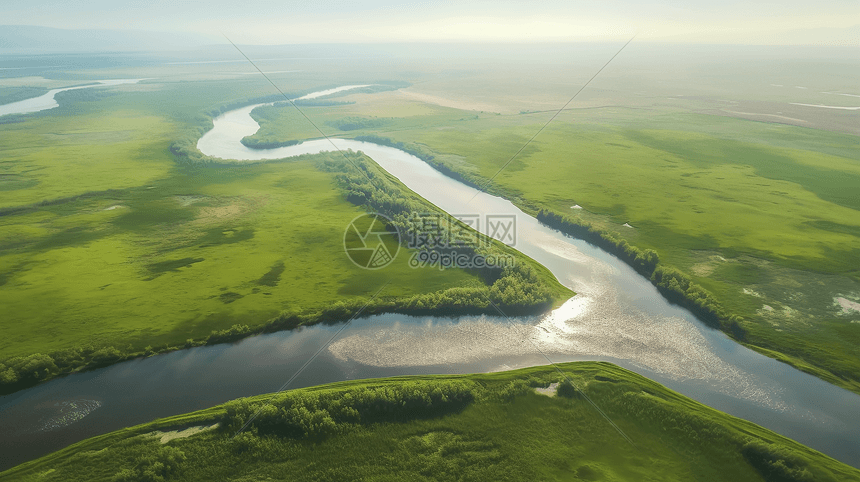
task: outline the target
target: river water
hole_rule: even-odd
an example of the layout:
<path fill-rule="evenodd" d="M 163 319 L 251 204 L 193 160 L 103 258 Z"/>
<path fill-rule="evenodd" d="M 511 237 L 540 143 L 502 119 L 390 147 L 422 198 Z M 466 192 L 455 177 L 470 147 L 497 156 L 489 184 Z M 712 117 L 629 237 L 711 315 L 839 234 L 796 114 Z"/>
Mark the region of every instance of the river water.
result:
<path fill-rule="evenodd" d="M 58 102 L 54 99 L 56 94 L 65 91 L 104 86 L 110 86 L 126 84 L 133 84 L 145 79 L 114 79 L 110 80 L 100 80 L 95 84 L 80 86 L 53 89 L 40 96 L 22 100 L 21 101 L 0 105 L 0 116 L 15 114 L 19 114 L 32 113 L 55 108 L 59 106 Z"/>
<path fill-rule="evenodd" d="M 408 374 L 484 372 L 548 363 L 535 345 L 553 361 L 607 360 L 639 373 L 710 406 L 754 422 L 810 446 L 844 462 L 860 468 L 860 397 L 740 346 L 720 332 L 706 327 L 685 309 L 667 303 L 648 281 L 615 257 L 587 243 L 545 227 L 504 199 L 482 193 L 443 175 L 415 157 L 393 148 L 345 139 L 317 140 L 270 150 L 249 149 L 238 141 L 259 129 L 250 116 L 253 105 L 227 112 L 214 120 L 214 128 L 200 139 L 197 146 L 205 155 L 236 160 L 278 159 L 337 148 L 363 151 L 412 190 L 449 213 L 486 219 L 486 215 L 507 215 L 516 218 L 515 248 L 549 268 L 561 283 L 579 293 L 561 307 L 542 317 L 415 317 L 387 314 L 355 320 L 290 386 L 307 386 L 341 380 Z M 88 437 L 161 417 L 208 407 L 234 398 L 275 391 L 341 327 L 320 325 L 292 331 L 256 336 L 234 344 L 195 348 L 123 363 L 95 371 L 68 376 L 0 399 L 0 468 L 8 467 Z M 487 233 L 487 222 L 479 222 L 479 229 Z"/>

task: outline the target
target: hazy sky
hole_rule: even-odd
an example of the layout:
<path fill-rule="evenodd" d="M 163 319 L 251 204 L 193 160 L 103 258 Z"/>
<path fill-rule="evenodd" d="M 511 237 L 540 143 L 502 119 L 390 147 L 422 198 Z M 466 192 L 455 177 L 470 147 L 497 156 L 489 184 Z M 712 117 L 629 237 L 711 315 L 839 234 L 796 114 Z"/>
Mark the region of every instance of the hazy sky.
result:
<path fill-rule="evenodd" d="M 840 30 L 860 24 L 860 0 L 782 1 L 695 0 L 649 1 L 620 0 L 554 1 L 430 1 L 266 0 L 250 1 L 220 0 L 192 1 L 170 0 L 0 0 L 0 24 L 36 25 L 61 28 L 98 28 L 225 33 L 240 43 L 274 44 L 320 42 L 441 41 L 463 40 L 492 41 L 601 40 L 628 37 L 637 31 L 640 40 L 657 39 L 725 43 L 784 43 L 794 30 L 810 30 L 813 37 L 827 38 Z"/>

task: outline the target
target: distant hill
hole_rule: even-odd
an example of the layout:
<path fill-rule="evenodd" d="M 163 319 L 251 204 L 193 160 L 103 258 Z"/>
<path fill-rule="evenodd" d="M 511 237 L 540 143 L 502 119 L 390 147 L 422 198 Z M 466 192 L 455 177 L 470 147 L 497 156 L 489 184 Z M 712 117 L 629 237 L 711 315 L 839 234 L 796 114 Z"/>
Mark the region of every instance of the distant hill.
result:
<path fill-rule="evenodd" d="M 218 37 L 190 33 L 145 31 L 135 30 L 84 29 L 80 30 L 21 25 L 0 25 L 0 53 L 73 52 L 107 52 L 167 50 L 182 50 L 220 42 Z"/>

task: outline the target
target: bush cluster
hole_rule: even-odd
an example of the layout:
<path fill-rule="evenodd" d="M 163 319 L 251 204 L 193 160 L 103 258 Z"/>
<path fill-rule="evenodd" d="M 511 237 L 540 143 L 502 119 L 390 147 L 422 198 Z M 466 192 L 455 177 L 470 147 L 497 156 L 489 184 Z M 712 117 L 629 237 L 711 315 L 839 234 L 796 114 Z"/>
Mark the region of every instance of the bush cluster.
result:
<path fill-rule="evenodd" d="M 741 453 L 744 457 L 762 476 L 766 481 L 781 482 L 810 482 L 816 479 L 807 467 L 809 463 L 789 448 L 774 445 L 758 441 L 749 441 L 741 449 Z"/>
<path fill-rule="evenodd" d="M 227 403 L 220 427 L 233 434 L 245 426 L 244 430 L 253 433 L 294 438 L 320 438 L 345 431 L 355 426 L 387 422 L 403 422 L 416 419 L 435 417 L 459 411 L 476 399 L 471 383 L 455 381 L 408 381 L 377 387 L 365 387 L 337 390 L 291 392 L 280 394 L 268 401 L 252 401 L 242 399 Z"/>
<path fill-rule="evenodd" d="M 325 122 L 326 125 L 330 126 L 342 131 L 349 131 L 370 128 L 378 128 L 390 123 L 390 119 L 381 118 L 349 117 L 346 118 Z"/>
<path fill-rule="evenodd" d="M 589 242 L 613 254 L 650 280 L 668 300 L 688 309 L 709 326 L 722 329 L 738 340 L 745 340 L 746 332 L 741 325 L 743 318 L 725 311 L 713 295 L 677 269 L 661 265 L 657 253 L 650 249 L 642 250 L 609 232 L 584 221 L 572 218 L 547 210 L 542 209 L 536 217 L 539 221 L 562 232 Z"/>
<path fill-rule="evenodd" d="M 187 458 L 183 451 L 177 448 L 165 445 L 150 448 L 147 450 L 143 448 L 139 449 L 144 452 L 138 456 L 133 467 L 122 469 L 113 476 L 112 482 L 162 482 L 170 478 L 178 472 L 182 464 Z"/>
<path fill-rule="evenodd" d="M 576 388 L 569 380 L 565 379 L 559 382 L 556 394 L 561 397 L 570 398 L 576 398 L 580 396 Z"/>
<path fill-rule="evenodd" d="M 107 365 L 125 359 L 127 355 L 112 346 L 98 347 L 88 345 L 55 352 L 50 354 L 36 353 L 26 356 L 9 358 L 0 362 L 0 393 L 6 392 L 43 381 L 63 373 L 67 373 L 84 367 L 93 368 Z"/>
<path fill-rule="evenodd" d="M 420 309 L 486 307 L 488 298 L 508 315 L 539 312 L 551 307 L 553 293 L 543 280 L 528 266 L 521 263 L 502 268 L 475 269 L 475 273 L 480 276 L 489 287 L 451 289 L 428 295 L 416 295 L 399 308 L 405 309 Z M 362 157 L 348 152 L 351 162 L 339 159 L 327 160 L 322 169 L 338 173 L 335 180 L 351 202 L 368 207 L 368 211 L 385 214 L 402 234 L 421 230 L 415 217 L 416 213 L 446 214 L 428 202 L 416 196 L 408 196 L 379 168 Z M 456 248 L 446 247 L 426 248 L 439 251 L 441 255 L 451 249 L 471 257 L 499 257 L 507 254 L 499 243 L 476 233 L 476 243 L 457 246 Z M 452 219 L 454 226 L 440 226 L 436 234 L 445 239 L 454 239 L 458 236 L 451 229 L 469 229 L 457 220 Z"/>
<path fill-rule="evenodd" d="M 376 135 L 355 136 L 355 140 L 370 142 L 396 148 L 408 153 L 422 160 L 443 174 L 453 179 L 480 190 L 486 190 L 487 186 L 485 181 L 478 176 L 470 173 L 464 173 L 454 170 L 447 164 L 441 160 L 436 158 L 432 152 L 421 146 L 411 143 L 407 143 L 393 140 L 389 138 Z"/>
<path fill-rule="evenodd" d="M 426 162 L 435 158 L 429 151 L 419 146 L 393 140 L 389 138 L 376 135 L 365 135 L 363 136 L 356 136 L 354 140 L 377 144 L 395 148 L 408 153 Z"/>
<path fill-rule="evenodd" d="M 651 249 L 643 250 L 629 244 L 626 240 L 620 239 L 612 233 L 597 227 L 587 222 L 561 215 L 551 211 L 542 209 L 537 213 L 537 219 L 544 224 L 570 235 L 584 240 L 601 248 L 615 255 L 627 263 L 641 274 L 649 278 L 659 263 L 658 253 Z"/>
<path fill-rule="evenodd" d="M 258 149 L 271 149 L 295 145 L 301 144 L 301 141 L 297 140 L 278 141 L 276 137 L 265 137 L 261 138 L 253 136 L 247 136 L 242 138 L 240 142 L 247 147 Z"/>

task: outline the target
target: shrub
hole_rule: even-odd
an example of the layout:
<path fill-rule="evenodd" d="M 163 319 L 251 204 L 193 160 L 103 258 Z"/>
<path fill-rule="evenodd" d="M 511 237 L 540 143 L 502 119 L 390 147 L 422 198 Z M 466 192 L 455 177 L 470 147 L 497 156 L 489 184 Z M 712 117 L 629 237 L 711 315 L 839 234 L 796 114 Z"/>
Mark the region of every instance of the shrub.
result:
<path fill-rule="evenodd" d="M 251 333 L 251 328 L 247 325 L 236 324 L 228 329 L 217 331 L 213 331 L 207 339 L 207 344 L 214 344 L 237 340 L 245 337 Z"/>
<path fill-rule="evenodd" d="M 104 347 L 92 353 L 92 361 L 96 364 L 107 364 L 115 362 L 121 360 L 123 357 L 122 353 L 114 347 Z"/>
<path fill-rule="evenodd" d="M 237 431 L 251 420 L 246 429 L 262 435 L 268 434 L 294 438 L 320 438 L 349 429 L 352 425 L 402 421 L 439 416 L 460 410 L 473 401 L 475 397 L 471 387 L 462 382 L 447 381 L 443 382 L 406 382 L 391 386 L 377 387 L 364 387 L 335 392 L 292 392 L 279 395 L 268 402 L 250 402 L 244 398 L 227 404 L 222 426 L 229 431 Z"/>
<path fill-rule="evenodd" d="M 181 465 L 186 459 L 185 453 L 177 448 L 166 445 L 146 452 L 137 459 L 134 468 L 125 468 L 116 473 L 112 480 L 116 482 L 130 482 L 134 481 L 149 482 L 162 482 L 177 472 Z"/>
<path fill-rule="evenodd" d="M 558 396 L 568 398 L 574 398 L 578 397 L 578 392 L 571 382 L 566 379 L 559 383 L 558 387 L 556 392 Z"/>
<path fill-rule="evenodd" d="M 757 441 L 749 441 L 741 448 L 741 452 L 744 457 L 762 476 L 768 482 L 810 482 L 815 479 L 806 466 L 808 463 L 790 449 Z"/>

